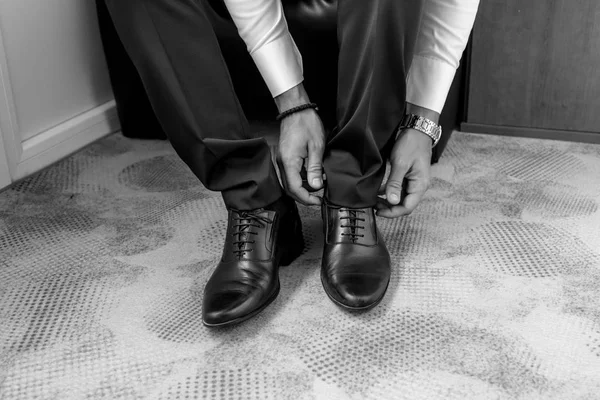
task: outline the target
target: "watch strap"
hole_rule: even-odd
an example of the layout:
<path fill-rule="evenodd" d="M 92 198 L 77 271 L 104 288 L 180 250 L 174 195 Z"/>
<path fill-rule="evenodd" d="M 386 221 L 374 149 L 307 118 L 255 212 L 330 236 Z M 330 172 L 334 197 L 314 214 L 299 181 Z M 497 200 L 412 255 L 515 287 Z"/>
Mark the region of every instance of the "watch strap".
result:
<path fill-rule="evenodd" d="M 442 133 L 442 129 L 440 125 L 429 119 L 418 115 L 412 114 L 405 114 L 400 123 L 400 129 L 408 128 L 417 130 L 429 136 L 433 141 L 432 148 L 439 142 Z"/>

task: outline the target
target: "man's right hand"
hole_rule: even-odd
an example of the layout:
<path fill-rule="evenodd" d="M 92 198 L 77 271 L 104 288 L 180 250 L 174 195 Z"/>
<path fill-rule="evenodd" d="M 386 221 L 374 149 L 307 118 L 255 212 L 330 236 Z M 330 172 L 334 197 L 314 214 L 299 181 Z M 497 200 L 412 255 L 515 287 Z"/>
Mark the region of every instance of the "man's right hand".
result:
<path fill-rule="evenodd" d="M 307 109 L 288 116 L 281 121 L 279 144 L 277 156 L 277 165 L 279 169 L 279 175 L 286 192 L 297 201 L 306 205 L 320 205 L 322 201 L 319 197 L 308 192 L 303 186 L 301 174 L 302 167 L 306 164 L 308 183 L 315 190 L 323 188 L 323 172 L 322 163 L 325 144 L 325 131 L 321 120 L 316 111 L 312 109 Z M 310 102 L 302 84 L 301 84 L 274 98 L 280 112 Z"/>

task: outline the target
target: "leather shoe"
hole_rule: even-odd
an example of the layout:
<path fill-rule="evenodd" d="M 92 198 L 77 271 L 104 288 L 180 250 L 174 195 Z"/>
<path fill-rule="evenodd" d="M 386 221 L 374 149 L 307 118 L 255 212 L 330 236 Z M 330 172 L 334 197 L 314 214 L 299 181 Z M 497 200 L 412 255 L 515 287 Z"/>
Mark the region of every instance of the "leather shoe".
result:
<path fill-rule="evenodd" d="M 322 212 L 325 241 L 321 270 L 321 280 L 326 293 L 333 302 L 345 308 L 352 310 L 366 310 L 378 304 L 383 298 L 389 284 L 391 272 L 391 265 L 389 253 L 376 226 L 376 220 L 373 208 L 349 208 L 335 206 L 324 201 L 322 208 Z"/>
<path fill-rule="evenodd" d="M 288 265 L 301 254 L 304 247 L 301 223 L 297 207 L 293 199 L 285 195 L 276 202 L 264 208 L 248 211 L 229 209 L 228 226 L 222 259 L 205 286 L 202 310 L 202 319 L 206 326 L 214 327 L 235 324 L 249 319 L 264 309 L 277 297 L 280 287 L 278 271 L 280 265 Z"/>

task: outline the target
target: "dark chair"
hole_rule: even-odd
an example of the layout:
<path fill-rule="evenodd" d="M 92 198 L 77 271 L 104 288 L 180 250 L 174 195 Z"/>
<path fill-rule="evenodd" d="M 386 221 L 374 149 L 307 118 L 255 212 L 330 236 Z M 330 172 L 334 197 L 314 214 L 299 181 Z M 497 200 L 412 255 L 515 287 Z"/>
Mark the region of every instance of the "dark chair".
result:
<path fill-rule="evenodd" d="M 313 101 L 319 104 L 321 116 L 326 127 L 331 128 L 335 125 L 335 106 L 337 74 L 337 47 L 336 18 L 337 0 L 282 0 L 290 31 L 303 57 L 306 89 Z M 166 138 L 152 110 L 137 72 L 119 40 L 103 0 L 96 0 L 101 34 L 123 134 L 129 137 Z M 237 94 L 248 119 L 253 120 L 264 120 L 273 119 L 277 112 L 273 100 L 236 29 L 222 0 L 206 0 L 209 4 L 209 17 L 216 33 Z M 464 71 L 461 65 L 452 86 L 441 119 L 444 135 L 434 150 L 432 161 L 436 163 L 442 153 L 451 134 L 460 121 L 462 109 L 462 86 Z"/>

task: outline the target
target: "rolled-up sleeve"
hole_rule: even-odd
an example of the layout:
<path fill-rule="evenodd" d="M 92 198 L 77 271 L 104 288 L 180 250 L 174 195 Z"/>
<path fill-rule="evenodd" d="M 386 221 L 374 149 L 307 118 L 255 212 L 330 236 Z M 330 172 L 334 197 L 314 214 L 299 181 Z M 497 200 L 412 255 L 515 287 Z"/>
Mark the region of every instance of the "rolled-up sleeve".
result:
<path fill-rule="evenodd" d="M 224 0 L 241 37 L 246 44 L 247 48 L 273 97 L 277 96 L 297 85 L 303 81 L 303 71 L 302 58 L 298 49 L 289 32 L 280 0 Z"/>
<path fill-rule="evenodd" d="M 475 19 L 479 4 L 479 0 L 425 0 L 422 19 L 418 35 L 413 59 L 407 75 L 407 94 L 406 101 L 441 113 L 461 58 L 468 41 Z"/>

